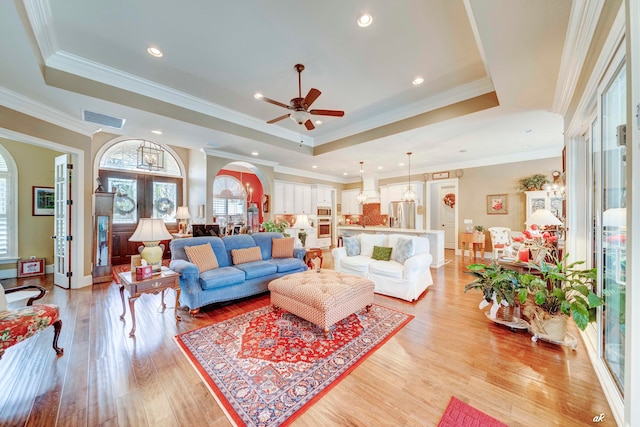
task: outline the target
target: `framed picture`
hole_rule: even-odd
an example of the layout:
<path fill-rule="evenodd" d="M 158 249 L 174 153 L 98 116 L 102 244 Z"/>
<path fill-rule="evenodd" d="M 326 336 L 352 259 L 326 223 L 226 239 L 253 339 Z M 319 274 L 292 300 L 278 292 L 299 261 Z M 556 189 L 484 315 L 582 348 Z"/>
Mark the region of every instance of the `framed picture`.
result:
<path fill-rule="evenodd" d="M 487 195 L 487 214 L 508 214 L 507 199 L 507 194 L 493 194 L 491 195 Z"/>
<path fill-rule="evenodd" d="M 448 179 L 449 177 L 449 173 L 447 170 L 446 172 L 442 172 L 432 173 L 432 179 L 436 180 L 439 179 Z"/>
<path fill-rule="evenodd" d="M 32 186 L 32 216 L 54 216 L 55 198 L 54 187 L 44 187 Z"/>
<path fill-rule="evenodd" d="M 44 275 L 45 273 L 44 259 L 40 259 L 18 260 L 18 278 L 25 277 L 41 275 Z"/>

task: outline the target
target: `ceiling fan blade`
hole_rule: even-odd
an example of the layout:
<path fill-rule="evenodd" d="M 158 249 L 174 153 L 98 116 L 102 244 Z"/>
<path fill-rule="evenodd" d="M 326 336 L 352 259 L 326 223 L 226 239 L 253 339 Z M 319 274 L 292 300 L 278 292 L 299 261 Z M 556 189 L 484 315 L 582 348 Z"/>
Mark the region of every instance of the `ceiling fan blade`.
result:
<path fill-rule="evenodd" d="M 291 109 L 291 107 L 290 106 L 285 104 L 278 101 L 273 100 L 269 98 L 263 96 L 258 99 L 260 99 L 266 102 L 282 107 L 287 109 Z"/>
<path fill-rule="evenodd" d="M 266 122 L 268 124 L 272 124 L 281 120 L 288 118 L 290 115 L 291 114 L 287 114 L 285 115 L 284 115 Z"/>
<path fill-rule="evenodd" d="M 311 120 L 309 118 L 304 124 L 307 130 L 313 130 L 315 127 Z"/>
<path fill-rule="evenodd" d="M 319 97 L 321 93 L 318 89 L 312 87 L 302 102 L 303 107 L 306 109 Z"/>
<path fill-rule="evenodd" d="M 330 116 L 343 117 L 344 115 L 344 111 L 336 110 L 331 110 L 313 109 L 315 110 L 310 110 L 309 113 L 313 115 L 319 115 Z"/>

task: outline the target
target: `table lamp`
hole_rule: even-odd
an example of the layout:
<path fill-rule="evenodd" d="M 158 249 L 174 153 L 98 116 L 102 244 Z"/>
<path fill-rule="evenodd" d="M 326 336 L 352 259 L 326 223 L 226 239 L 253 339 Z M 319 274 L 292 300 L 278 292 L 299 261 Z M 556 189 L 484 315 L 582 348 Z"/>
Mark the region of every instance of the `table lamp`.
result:
<path fill-rule="evenodd" d="M 161 271 L 161 263 L 164 250 L 164 245 L 159 244 L 161 240 L 169 240 L 173 238 L 165 226 L 163 219 L 159 218 L 141 218 L 134 233 L 128 240 L 132 242 L 143 242 L 144 247 L 140 252 L 141 258 L 151 265 L 154 272 Z"/>
<path fill-rule="evenodd" d="M 188 224 L 187 220 L 191 219 L 188 206 L 179 206 L 177 210 L 176 217 L 179 221 L 179 233 L 182 234 L 186 233 L 187 228 Z"/>
<path fill-rule="evenodd" d="M 300 229 L 298 236 L 301 242 L 303 247 L 305 246 L 307 234 L 305 231 L 306 228 L 311 228 L 308 218 L 307 214 L 297 215 L 296 222 L 292 227 Z"/>
<path fill-rule="evenodd" d="M 559 226 L 563 223 L 550 211 L 546 209 L 538 209 L 533 213 L 525 223 L 529 227 L 533 224 L 540 226 Z"/>

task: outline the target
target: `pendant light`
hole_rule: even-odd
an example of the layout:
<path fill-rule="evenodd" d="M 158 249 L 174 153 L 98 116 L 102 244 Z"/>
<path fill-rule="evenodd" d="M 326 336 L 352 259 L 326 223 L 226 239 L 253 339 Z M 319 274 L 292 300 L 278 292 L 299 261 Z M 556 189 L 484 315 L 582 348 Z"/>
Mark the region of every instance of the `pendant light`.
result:
<path fill-rule="evenodd" d="M 410 159 L 412 152 L 407 152 L 408 158 L 408 184 L 406 189 L 402 196 L 402 201 L 407 202 L 415 202 L 416 196 L 416 194 L 411 185 L 411 174 Z"/>
<path fill-rule="evenodd" d="M 361 187 L 360 192 L 356 198 L 358 203 L 363 205 L 366 201 L 367 197 L 364 191 L 363 170 L 363 161 L 360 161 L 360 175 Z"/>

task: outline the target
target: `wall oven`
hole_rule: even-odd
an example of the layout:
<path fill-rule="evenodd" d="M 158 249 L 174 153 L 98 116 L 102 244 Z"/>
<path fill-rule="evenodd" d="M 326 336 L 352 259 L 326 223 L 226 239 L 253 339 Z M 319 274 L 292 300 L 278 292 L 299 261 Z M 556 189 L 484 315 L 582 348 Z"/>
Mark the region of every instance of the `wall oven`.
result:
<path fill-rule="evenodd" d="M 320 238 L 330 238 L 331 236 L 331 219 L 327 218 L 318 218 L 317 225 L 318 234 L 317 237 Z"/>
<path fill-rule="evenodd" d="M 331 216 L 331 208 L 327 207 L 318 207 L 317 210 L 317 216 L 321 217 L 324 216 Z"/>

